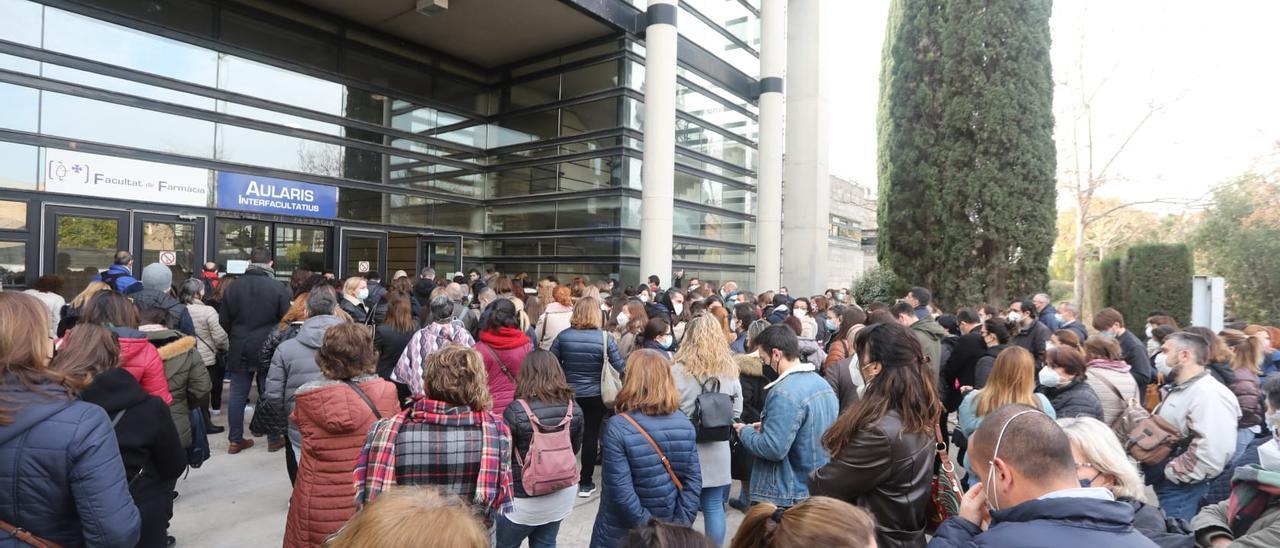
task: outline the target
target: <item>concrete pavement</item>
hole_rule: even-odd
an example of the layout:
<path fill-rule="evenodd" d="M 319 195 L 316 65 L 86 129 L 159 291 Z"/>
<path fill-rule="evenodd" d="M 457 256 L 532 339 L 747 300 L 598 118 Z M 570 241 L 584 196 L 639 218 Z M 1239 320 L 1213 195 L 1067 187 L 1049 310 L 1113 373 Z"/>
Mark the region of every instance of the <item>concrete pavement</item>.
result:
<path fill-rule="evenodd" d="M 227 454 L 227 436 L 223 433 L 209 436 L 213 456 L 199 469 L 193 470 L 176 484 L 180 495 L 176 502 L 169 533 L 177 538 L 179 548 L 263 547 L 280 545 L 283 537 L 291 489 L 285 466 L 285 452 L 267 453 L 266 438 L 255 438 L 257 445 L 236 455 Z M 580 499 L 573 514 L 562 523 L 558 539 L 559 545 L 569 547 L 587 546 L 598 507 L 599 492 L 588 499 Z M 743 513 L 726 507 L 728 541 L 742 520 Z M 213 418 L 216 425 L 225 426 L 227 418 L 223 416 Z M 702 532 L 702 522 L 700 517 L 693 527 Z M 246 413 L 246 428 L 250 416 Z"/>

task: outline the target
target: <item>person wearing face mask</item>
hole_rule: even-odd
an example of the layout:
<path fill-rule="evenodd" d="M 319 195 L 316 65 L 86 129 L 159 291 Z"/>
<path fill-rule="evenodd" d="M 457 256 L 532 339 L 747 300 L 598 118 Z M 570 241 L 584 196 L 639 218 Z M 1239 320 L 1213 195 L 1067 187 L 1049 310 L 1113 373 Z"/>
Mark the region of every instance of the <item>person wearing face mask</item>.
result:
<path fill-rule="evenodd" d="M 1266 420 L 1273 435 L 1257 449 L 1258 463 L 1239 467 L 1233 472 L 1230 499 L 1204 507 L 1191 521 L 1191 526 L 1200 545 L 1210 547 L 1237 546 L 1258 548 L 1280 546 L 1280 433 L 1280 382 L 1280 378 L 1270 378 L 1262 388 L 1266 402 Z"/>
<path fill-rule="evenodd" d="M 633 300 L 627 302 L 617 316 L 616 321 L 619 329 L 613 334 L 618 340 L 618 349 L 623 361 L 637 346 L 637 341 L 641 336 L 645 326 L 648 322 L 649 318 L 642 303 Z"/>
<path fill-rule="evenodd" d="M 1037 367 L 1043 366 L 1048 342 L 1052 336 L 1052 331 L 1036 319 L 1034 304 L 1029 300 L 1011 302 L 1006 318 L 1018 327 L 1012 338 L 1012 344 L 1023 347 L 1033 354 Z"/>
<path fill-rule="evenodd" d="M 1069 439 L 1053 419 L 1033 407 L 1011 403 L 994 410 L 970 439 L 969 450 L 975 469 L 982 482 L 973 486 L 962 496 L 959 514 L 941 524 L 928 546 L 932 548 L 979 546 L 996 548 L 1007 547 L 1117 546 L 1146 548 L 1157 546 L 1134 527 L 1134 510 L 1128 503 L 1117 501 L 1110 490 L 1099 487 L 1082 487 L 1079 481 Z"/>
<path fill-rule="evenodd" d="M 799 320 L 801 325 L 801 338 L 814 339 L 818 332 L 816 319 L 810 313 L 812 307 L 810 301 L 806 298 L 797 298 L 792 304 L 791 314 Z"/>
<path fill-rule="evenodd" d="M 371 311 L 365 301 L 368 297 L 369 291 L 366 279 L 360 276 L 351 276 L 343 283 L 342 299 L 340 303 L 340 309 L 348 314 L 354 323 L 365 324 Z"/>
<path fill-rule="evenodd" d="M 1043 324 L 1052 332 L 1060 328 L 1059 314 L 1050 301 L 1050 296 L 1045 293 L 1039 293 L 1033 297 L 1032 302 L 1037 320 Z"/>
<path fill-rule="evenodd" d="M 1173 382 L 1154 413 L 1177 429 L 1181 442 L 1167 461 L 1142 467 L 1146 482 L 1153 486 L 1161 507 L 1172 517 L 1188 520 L 1195 515 L 1200 499 L 1207 491 L 1210 481 L 1225 470 L 1235 453 L 1237 435 L 1234 426 L 1241 415 L 1239 404 L 1229 389 L 1212 378 L 1206 368 L 1209 355 L 1209 344 L 1202 336 L 1183 331 L 1170 335 L 1163 344 Z"/>
<path fill-rule="evenodd" d="M 759 423 L 764 408 L 766 392 L 764 388 L 778 378 L 778 372 L 765 366 L 758 353 L 758 336 L 771 325 L 766 321 L 759 319 L 749 323 L 746 332 L 745 351 L 733 357 L 739 373 L 738 380 L 741 386 L 743 406 L 740 417 L 742 422 L 749 424 Z M 751 474 L 754 463 L 754 456 L 739 444 L 731 444 L 732 461 L 731 466 L 731 478 L 741 482 L 738 497 L 729 501 L 730 506 L 745 513 L 750 505 L 750 486 Z"/>
<path fill-rule="evenodd" d="M 972 384 L 969 389 L 980 389 L 984 387 L 998 357 L 1009 345 L 1011 338 L 1010 324 L 1003 318 L 994 317 L 986 320 L 982 323 L 980 332 L 986 347 L 986 352 L 975 364 Z M 967 392 L 962 384 L 961 393 Z"/>
<path fill-rule="evenodd" d="M 815 366 L 800 361 L 799 343 L 793 331 L 785 326 L 775 324 L 756 336 L 757 352 L 766 367 L 778 372 L 778 378 L 766 386 L 767 394 L 760 422 L 752 423 L 736 423 L 735 427 L 743 448 L 755 457 L 751 475 L 751 502 L 767 502 L 785 508 L 795 505 L 810 497 L 805 477 L 827 463 L 830 457 L 821 442 L 821 437 L 836 419 L 838 404 L 837 399 L 829 384 L 817 374 Z"/>
<path fill-rule="evenodd" d="M 733 330 L 736 334 L 735 340 L 730 345 L 730 350 L 736 354 L 742 354 L 747 352 L 747 341 L 749 337 L 749 329 L 751 325 L 759 319 L 757 309 L 753 304 L 745 303 L 739 303 L 734 305 L 733 326 Z M 677 330 L 678 338 L 681 336 Z"/>
<path fill-rule="evenodd" d="M 1193 548 L 1197 543 L 1184 522 L 1169 519 L 1159 507 L 1147 503 L 1145 488 L 1138 469 L 1128 457 L 1110 427 L 1094 419 L 1082 417 L 1057 419 L 1057 423 L 1070 440 L 1072 457 L 1076 464 L 1076 473 L 1082 488 L 1103 488 L 1109 490 L 1118 502 L 1128 503 L 1134 510 L 1133 527 L 1161 548 Z"/>
<path fill-rule="evenodd" d="M 671 331 L 670 324 L 664 318 L 651 318 L 645 325 L 638 340 L 640 344 L 639 348 L 654 350 L 669 360 L 673 357 L 672 349 L 674 338 Z"/>
<path fill-rule="evenodd" d="M 686 298 L 685 294 L 678 290 L 673 288 L 668 290 L 663 296 L 662 301 L 671 313 L 670 320 L 676 341 L 683 341 L 683 333 L 690 316 L 685 314 L 686 308 Z"/>
<path fill-rule="evenodd" d="M 1115 338 L 1120 346 L 1124 361 L 1129 364 L 1131 368 L 1130 373 L 1138 386 L 1141 401 L 1145 403 L 1147 390 L 1147 386 L 1155 379 L 1155 371 L 1152 366 L 1144 344 L 1132 333 L 1126 329 L 1124 316 L 1118 311 L 1112 308 L 1105 308 L 1095 314 L 1092 323 L 1094 329 L 1104 336 Z"/>
<path fill-rule="evenodd" d="M 1038 373 L 1039 392 L 1047 396 L 1055 411 L 1055 416 L 1065 418 L 1088 417 L 1100 420 L 1105 416 L 1098 396 L 1086 381 L 1086 362 L 1083 354 L 1073 348 L 1062 347 L 1048 350 L 1046 354 L 1046 363 Z"/>
<path fill-rule="evenodd" d="M 1088 329 L 1079 321 L 1080 307 L 1076 303 L 1064 302 L 1058 305 L 1058 315 L 1059 329 L 1067 329 L 1075 332 L 1079 340 L 1083 342 L 1089 338 Z"/>

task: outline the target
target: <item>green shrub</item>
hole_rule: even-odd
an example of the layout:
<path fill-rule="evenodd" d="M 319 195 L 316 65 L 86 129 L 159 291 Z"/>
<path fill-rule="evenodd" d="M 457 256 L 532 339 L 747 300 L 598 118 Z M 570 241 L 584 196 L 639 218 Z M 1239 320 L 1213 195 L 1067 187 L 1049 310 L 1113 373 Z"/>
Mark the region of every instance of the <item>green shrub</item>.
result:
<path fill-rule="evenodd" d="M 1129 247 L 1123 266 L 1123 275 L 1125 282 L 1125 298 L 1119 310 L 1125 315 L 1127 328 L 1142 332 L 1147 314 L 1158 310 L 1171 314 L 1181 326 L 1189 323 L 1191 311 L 1191 281 L 1194 274 L 1192 252 L 1186 244 L 1142 244 Z"/>
<path fill-rule="evenodd" d="M 854 280 L 851 292 L 857 303 L 864 307 L 873 303 L 891 304 L 906 293 L 911 287 L 890 270 L 882 266 L 878 266 L 864 272 L 860 278 Z"/>
<path fill-rule="evenodd" d="M 1125 299 L 1125 284 L 1123 274 L 1123 257 L 1119 254 L 1113 254 L 1103 259 L 1099 266 L 1099 274 L 1101 289 L 1101 300 L 1094 312 L 1103 308 L 1110 307 L 1123 310 Z"/>
<path fill-rule="evenodd" d="M 1075 301 L 1075 297 L 1073 293 L 1073 282 L 1068 280 L 1051 280 L 1049 283 L 1048 293 L 1052 302 L 1056 303 L 1064 301 Z"/>

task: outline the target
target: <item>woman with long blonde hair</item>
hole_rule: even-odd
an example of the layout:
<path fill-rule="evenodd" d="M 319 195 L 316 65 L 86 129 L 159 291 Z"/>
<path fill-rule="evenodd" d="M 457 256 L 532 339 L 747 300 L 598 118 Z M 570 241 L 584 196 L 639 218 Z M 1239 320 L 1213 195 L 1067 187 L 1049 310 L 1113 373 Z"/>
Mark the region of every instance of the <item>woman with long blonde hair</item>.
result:
<path fill-rule="evenodd" d="M 57 337 L 63 337 L 67 331 L 74 327 L 79 321 L 82 309 L 93 296 L 102 291 L 109 291 L 112 287 L 103 281 L 91 281 L 86 286 L 84 290 L 61 308 L 59 321 L 56 330 Z"/>
<path fill-rule="evenodd" d="M 702 314 L 689 321 L 682 344 L 676 354 L 672 372 L 679 395 L 681 411 L 692 418 L 696 416 L 698 396 L 708 392 L 728 395 L 732 403 L 734 417 L 740 417 L 743 407 L 743 398 L 738 367 L 725 341 L 717 318 L 709 314 Z M 697 448 L 703 483 L 701 494 L 701 510 L 704 516 L 704 531 L 716 546 L 722 545 L 725 537 L 725 522 L 724 505 L 731 483 L 731 455 L 727 429 L 720 437 L 705 429 L 699 428 Z M 700 426 L 695 420 L 695 428 Z"/>
<path fill-rule="evenodd" d="M 1056 419 L 1056 413 L 1051 403 L 1045 395 L 1035 392 L 1036 382 L 1035 362 L 1030 352 L 1023 348 L 1015 345 L 1010 345 L 998 354 L 986 383 L 982 389 L 974 390 L 966 395 L 958 410 L 958 425 L 965 437 L 970 437 L 981 424 L 984 417 L 1002 406 L 1010 404 L 1021 404 L 1040 409 L 1052 419 Z"/>
<path fill-rule="evenodd" d="M 686 526 L 692 523 L 698 512 L 701 477 L 695 448 L 696 432 L 686 415 L 680 412 L 678 395 L 669 362 L 655 350 L 641 349 L 633 352 L 627 363 L 624 383 L 616 398 L 616 415 L 608 421 L 603 440 L 602 488 L 599 511 L 596 516 L 590 544 L 592 548 L 614 548 L 628 531 L 644 524 L 650 518 Z"/>

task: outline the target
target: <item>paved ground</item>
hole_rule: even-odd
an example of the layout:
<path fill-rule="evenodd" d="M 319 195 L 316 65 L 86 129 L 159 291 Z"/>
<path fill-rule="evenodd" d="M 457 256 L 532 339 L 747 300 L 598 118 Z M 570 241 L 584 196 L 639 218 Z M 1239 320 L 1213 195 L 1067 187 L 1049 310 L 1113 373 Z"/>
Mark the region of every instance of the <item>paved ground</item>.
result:
<path fill-rule="evenodd" d="M 176 501 L 170 534 L 178 538 L 178 548 L 255 547 L 279 546 L 282 541 L 291 489 L 285 467 L 285 452 L 267 453 L 265 438 L 256 438 L 257 445 L 236 455 L 226 454 L 227 440 L 225 433 L 209 436 L 213 456 L 200 469 L 194 470 L 176 485 L 181 497 Z M 573 514 L 562 525 L 558 539 L 561 546 L 572 547 L 587 546 L 598 505 L 598 494 L 588 499 L 581 499 Z M 733 509 L 726 509 L 730 538 L 742 520 L 743 514 Z M 226 415 L 214 418 L 215 425 L 226 426 Z M 703 530 L 700 517 L 694 527 Z"/>

